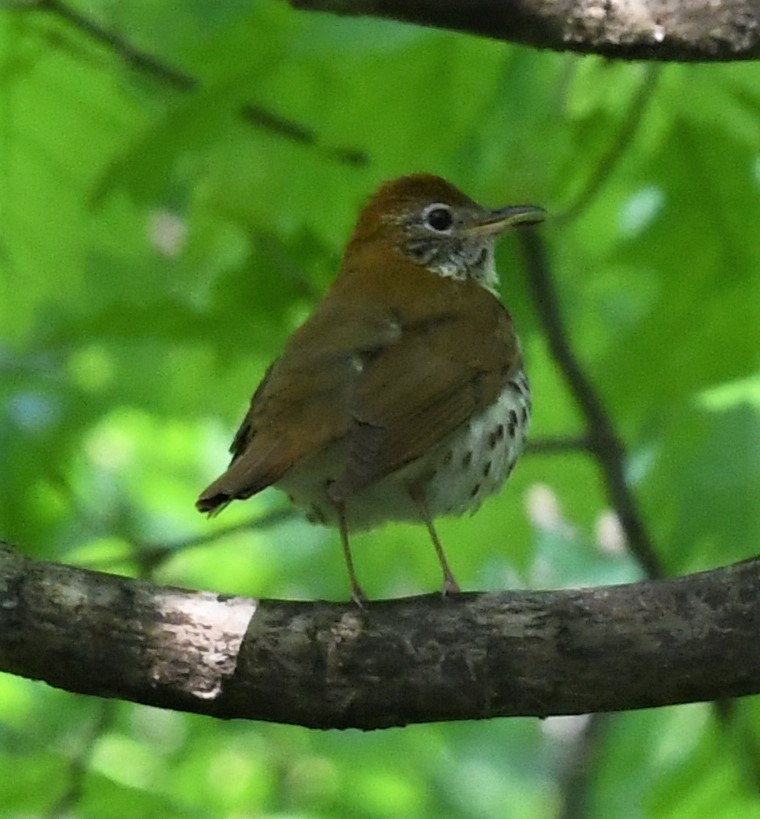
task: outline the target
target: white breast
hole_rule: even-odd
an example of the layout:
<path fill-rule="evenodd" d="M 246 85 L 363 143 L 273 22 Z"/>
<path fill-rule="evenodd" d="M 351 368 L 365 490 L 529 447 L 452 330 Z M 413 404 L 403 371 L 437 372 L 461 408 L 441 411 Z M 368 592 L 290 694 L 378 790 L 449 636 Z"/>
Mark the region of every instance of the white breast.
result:
<path fill-rule="evenodd" d="M 499 489 L 511 472 L 523 448 L 531 411 L 530 387 L 524 374 L 521 370 L 510 380 L 494 403 L 434 449 L 429 455 L 386 477 L 349 499 L 346 510 L 349 528 L 353 530 L 365 529 L 387 521 L 420 521 L 420 511 L 409 495 L 408 485 L 419 482 L 424 486 L 429 511 L 433 517 L 474 512 L 485 498 Z M 294 503 L 303 509 L 313 522 L 337 525 L 336 511 L 327 494 L 329 468 L 321 461 L 290 472 L 277 485 L 289 494 Z M 328 457 L 337 476 L 342 468 L 341 456 L 333 454 Z"/>
<path fill-rule="evenodd" d="M 474 418 L 441 448 L 439 466 L 427 487 L 426 494 L 431 515 L 458 515 L 467 511 L 474 512 L 485 498 L 497 491 L 511 473 L 517 460 L 523 449 L 531 412 L 531 393 L 525 374 L 521 370 L 502 391 L 496 403 Z"/>

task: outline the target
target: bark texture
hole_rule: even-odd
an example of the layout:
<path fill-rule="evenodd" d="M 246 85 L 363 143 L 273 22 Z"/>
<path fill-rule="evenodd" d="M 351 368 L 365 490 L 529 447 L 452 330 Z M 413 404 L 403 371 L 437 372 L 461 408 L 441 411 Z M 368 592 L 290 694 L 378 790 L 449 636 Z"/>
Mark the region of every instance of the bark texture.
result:
<path fill-rule="evenodd" d="M 597 54 L 615 58 L 669 61 L 704 61 L 754 59 L 760 57 L 760 2 L 756 0 L 397 0 L 396 0 L 290 0 L 291 5 L 303 9 L 327 11 L 342 15 L 369 15 L 475 34 L 537 47 Z"/>
<path fill-rule="evenodd" d="M 540 716 L 623 710 L 760 693 L 760 599 L 760 558 L 681 578 L 590 589 L 531 592 L 467 593 L 444 601 L 437 595 L 372 602 L 362 611 L 353 604 L 260 600 L 178 589 L 26 558 L 0 543 L 0 670 L 40 680 L 70 691 L 231 718 L 261 719 L 321 728 L 381 728 L 417 722 L 509 716 Z"/>

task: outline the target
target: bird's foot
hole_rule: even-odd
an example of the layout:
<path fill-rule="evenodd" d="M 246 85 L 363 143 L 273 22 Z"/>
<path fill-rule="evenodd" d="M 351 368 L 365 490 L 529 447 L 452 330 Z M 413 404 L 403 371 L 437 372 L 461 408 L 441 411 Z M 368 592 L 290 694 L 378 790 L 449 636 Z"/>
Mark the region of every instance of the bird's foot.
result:
<path fill-rule="evenodd" d="M 364 610 L 369 602 L 369 600 L 358 583 L 353 583 L 351 590 L 351 599 L 360 609 Z"/>
<path fill-rule="evenodd" d="M 444 576 L 444 581 L 441 593 L 442 599 L 460 593 L 461 589 L 454 576 L 450 573 Z"/>

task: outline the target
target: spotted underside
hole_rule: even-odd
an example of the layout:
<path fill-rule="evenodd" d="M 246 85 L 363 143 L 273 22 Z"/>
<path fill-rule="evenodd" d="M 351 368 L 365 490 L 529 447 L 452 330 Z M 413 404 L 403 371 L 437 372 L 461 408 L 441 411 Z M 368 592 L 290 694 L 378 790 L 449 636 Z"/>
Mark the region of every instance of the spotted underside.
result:
<path fill-rule="evenodd" d="M 511 473 L 523 449 L 531 411 L 530 387 L 524 373 L 521 369 L 506 384 L 495 403 L 474 417 L 437 446 L 433 452 L 374 483 L 350 498 L 345 509 L 349 529 L 362 530 L 387 521 L 421 521 L 420 507 L 410 495 L 409 486 L 423 485 L 427 507 L 432 517 L 475 512 L 484 499 L 498 490 Z M 314 476 L 330 473 L 329 463 L 335 464 L 336 470 L 342 461 L 341 452 L 336 448 L 290 471 L 276 486 L 287 492 L 294 504 L 303 509 L 312 522 L 333 525 L 337 524 L 336 508 L 329 496 L 330 478 L 318 482 Z"/>

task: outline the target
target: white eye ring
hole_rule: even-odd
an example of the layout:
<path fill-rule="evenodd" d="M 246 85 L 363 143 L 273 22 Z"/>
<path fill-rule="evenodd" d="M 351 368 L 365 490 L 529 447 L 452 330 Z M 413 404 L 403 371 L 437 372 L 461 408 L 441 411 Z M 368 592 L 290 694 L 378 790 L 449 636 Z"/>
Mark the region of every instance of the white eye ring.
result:
<path fill-rule="evenodd" d="M 454 218 L 451 212 L 451 208 L 446 203 L 433 203 L 425 208 L 422 214 L 422 218 L 424 225 L 433 231 L 440 234 L 450 234 L 454 223 Z"/>

